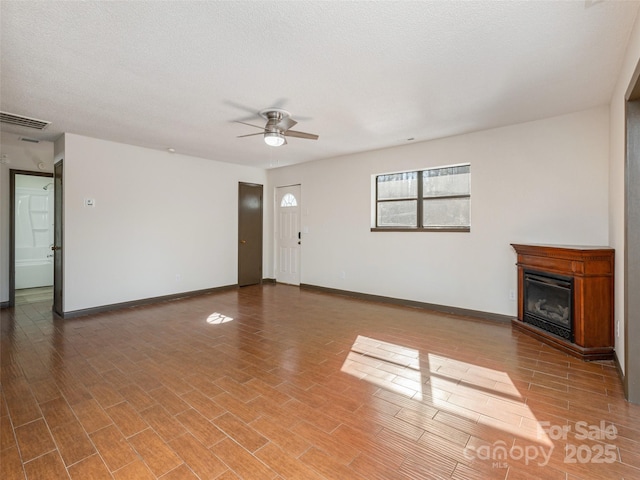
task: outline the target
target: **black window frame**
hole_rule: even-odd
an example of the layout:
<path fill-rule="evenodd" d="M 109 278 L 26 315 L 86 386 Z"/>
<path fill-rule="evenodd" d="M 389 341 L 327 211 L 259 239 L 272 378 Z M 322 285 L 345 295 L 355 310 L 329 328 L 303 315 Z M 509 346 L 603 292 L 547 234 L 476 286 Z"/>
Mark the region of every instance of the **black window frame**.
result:
<path fill-rule="evenodd" d="M 468 194 L 430 196 L 424 197 L 423 187 L 424 181 L 424 172 L 436 170 L 440 170 L 458 167 L 469 167 L 469 176 L 470 174 L 470 164 L 459 164 L 446 166 L 399 172 L 392 172 L 381 174 L 375 176 L 375 226 L 371 227 L 371 231 L 400 232 L 423 232 L 427 231 L 448 232 L 470 232 L 472 225 L 458 226 L 423 226 L 424 201 L 435 200 L 463 198 L 471 198 L 470 185 Z M 380 203 L 388 203 L 409 200 L 416 201 L 417 226 L 378 226 L 378 208 Z M 403 197 L 380 200 L 378 189 L 378 178 L 383 176 L 390 175 L 403 174 L 404 173 L 416 173 L 417 181 L 417 190 L 416 197 Z"/>

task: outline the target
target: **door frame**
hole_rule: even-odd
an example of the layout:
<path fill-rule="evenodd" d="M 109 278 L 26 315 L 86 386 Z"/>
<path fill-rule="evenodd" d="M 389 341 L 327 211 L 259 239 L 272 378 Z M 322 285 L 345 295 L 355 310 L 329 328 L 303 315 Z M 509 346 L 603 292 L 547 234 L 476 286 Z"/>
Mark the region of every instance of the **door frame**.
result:
<path fill-rule="evenodd" d="M 637 355 L 637 351 L 640 346 L 640 300 L 636 294 L 640 284 L 640 217 L 637 210 L 637 206 L 640 202 L 640 187 L 638 183 L 640 176 L 640 63 L 638 63 L 625 95 L 624 115 L 625 125 L 624 178 L 624 270 L 622 290 L 623 294 L 624 312 L 622 321 L 624 322 L 624 346 L 625 370 L 623 380 L 626 401 L 640 405 L 640 359 Z"/>
<path fill-rule="evenodd" d="M 8 307 L 15 307 L 15 301 L 15 234 L 16 230 L 15 225 L 15 213 L 16 175 L 48 177 L 53 178 L 53 173 L 15 169 L 10 169 L 10 209 L 9 232 L 9 294 Z M 54 196 L 54 203 L 55 201 L 55 194 Z"/>
<path fill-rule="evenodd" d="M 52 311 L 60 317 L 64 317 L 63 303 L 64 293 L 63 287 L 64 255 L 64 251 L 63 247 L 64 241 L 64 189 L 63 185 L 64 169 L 64 159 L 61 159 L 54 163 L 54 244 L 53 252 L 54 254 L 53 293 Z M 58 168 L 60 171 L 58 176 L 57 172 Z"/>

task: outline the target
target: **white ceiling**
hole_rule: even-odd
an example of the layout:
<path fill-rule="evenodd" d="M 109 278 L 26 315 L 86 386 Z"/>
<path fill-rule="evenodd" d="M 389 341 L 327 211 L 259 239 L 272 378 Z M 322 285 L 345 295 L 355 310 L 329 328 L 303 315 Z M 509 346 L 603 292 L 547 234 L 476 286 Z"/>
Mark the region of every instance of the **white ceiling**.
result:
<path fill-rule="evenodd" d="M 410 138 L 421 141 L 572 112 L 609 103 L 639 3 L 594 0 L 511 2 L 484 1 L 356 2 L 335 1 L 127 2 L 0 1 L 1 32 L 0 110 L 53 122 L 43 133 L 2 124 L 2 130 L 50 141 L 67 132 L 159 149 L 175 148 L 178 153 L 267 168 L 403 144 Z M 290 138 L 288 146 L 266 147 L 260 135 L 239 139 L 235 136 L 259 131 L 232 121 L 265 124 L 255 113 L 272 106 L 288 109 L 299 123 L 292 129 L 319 134 L 319 141 Z"/>

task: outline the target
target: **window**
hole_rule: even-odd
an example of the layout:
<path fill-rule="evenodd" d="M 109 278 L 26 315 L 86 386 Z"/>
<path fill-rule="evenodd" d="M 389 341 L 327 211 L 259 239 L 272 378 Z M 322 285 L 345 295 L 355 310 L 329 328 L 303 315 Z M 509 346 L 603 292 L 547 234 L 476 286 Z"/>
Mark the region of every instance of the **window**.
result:
<path fill-rule="evenodd" d="M 421 170 L 419 171 L 385 174 L 376 176 L 375 226 L 372 230 L 423 230 L 470 231 L 470 164 Z"/>
<path fill-rule="evenodd" d="M 283 207 L 293 207 L 297 206 L 297 202 L 295 197 L 292 193 L 287 193 L 282 198 L 280 206 Z"/>

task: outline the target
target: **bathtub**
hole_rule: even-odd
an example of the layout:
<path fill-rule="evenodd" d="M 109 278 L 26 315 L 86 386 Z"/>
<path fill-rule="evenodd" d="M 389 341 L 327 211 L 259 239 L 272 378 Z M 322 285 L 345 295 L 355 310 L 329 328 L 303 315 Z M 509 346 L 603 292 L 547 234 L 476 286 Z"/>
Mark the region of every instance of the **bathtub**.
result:
<path fill-rule="evenodd" d="M 53 285 L 53 253 L 49 247 L 16 247 L 15 274 L 15 289 L 29 288 L 33 288 Z"/>

